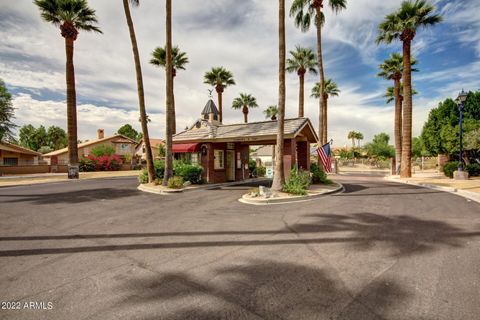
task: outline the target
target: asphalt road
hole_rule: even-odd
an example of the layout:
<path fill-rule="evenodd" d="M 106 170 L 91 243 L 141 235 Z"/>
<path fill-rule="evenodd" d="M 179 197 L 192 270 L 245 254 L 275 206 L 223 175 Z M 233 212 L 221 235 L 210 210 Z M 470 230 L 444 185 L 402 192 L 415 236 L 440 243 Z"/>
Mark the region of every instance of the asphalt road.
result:
<path fill-rule="evenodd" d="M 76 181 L 0 189 L 0 319 L 262 319 L 480 319 L 480 205 L 455 195 L 385 181 L 379 177 L 351 175 L 337 177 L 346 187 L 345 192 L 306 202 L 269 206 L 252 206 L 236 201 L 250 187 L 240 186 L 165 196 L 143 193 L 136 190 L 136 179 L 128 178 Z"/>

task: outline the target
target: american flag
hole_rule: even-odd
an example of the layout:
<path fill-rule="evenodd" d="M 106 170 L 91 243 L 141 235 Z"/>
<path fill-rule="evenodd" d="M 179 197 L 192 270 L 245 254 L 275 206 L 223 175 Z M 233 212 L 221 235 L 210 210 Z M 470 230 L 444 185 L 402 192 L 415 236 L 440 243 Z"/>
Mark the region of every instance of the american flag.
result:
<path fill-rule="evenodd" d="M 320 159 L 324 168 L 324 171 L 330 173 L 331 171 L 331 150 L 330 145 L 331 144 L 327 143 L 322 146 L 323 147 L 317 148 L 317 152 Z"/>

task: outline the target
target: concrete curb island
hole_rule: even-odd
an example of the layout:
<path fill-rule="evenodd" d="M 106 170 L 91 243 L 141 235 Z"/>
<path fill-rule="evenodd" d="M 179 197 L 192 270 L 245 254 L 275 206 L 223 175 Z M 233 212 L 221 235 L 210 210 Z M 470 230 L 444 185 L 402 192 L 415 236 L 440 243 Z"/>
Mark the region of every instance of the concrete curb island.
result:
<path fill-rule="evenodd" d="M 220 187 L 224 187 L 228 186 L 239 185 L 247 183 L 263 181 L 268 181 L 268 179 L 262 178 L 253 178 L 240 181 L 223 183 L 214 184 L 192 185 L 188 187 L 180 189 L 174 189 L 162 188 L 159 186 L 153 186 L 145 184 L 141 184 L 136 188 L 141 191 L 156 194 L 167 195 L 185 192 L 206 189 L 206 190 L 210 189 L 214 189 Z"/>
<path fill-rule="evenodd" d="M 321 192 L 305 196 L 280 197 L 274 198 L 251 198 L 245 197 L 248 195 L 243 195 L 238 201 L 246 204 L 257 205 L 285 204 L 295 202 L 302 202 L 314 200 L 318 198 L 322 197 L 326 195 L 336 193 L 344 190 L 344 186 L 340 183 L 334 182 L 333 184 L 337 186 L 333 189 L 327 189 Z"/>
<path fill-rule="evenodd" d="M 394 182 L 413 185 L 434 190 L 436 190 L 451 193 L 479 203 L 480 203 L 480 193 L 468 191 L 456 188 L 434 185 L 435 184 L 419 183 L 414 181 L 408 180 L 402 180 L 388 176 L 383 178 L 389 181 Z"/>

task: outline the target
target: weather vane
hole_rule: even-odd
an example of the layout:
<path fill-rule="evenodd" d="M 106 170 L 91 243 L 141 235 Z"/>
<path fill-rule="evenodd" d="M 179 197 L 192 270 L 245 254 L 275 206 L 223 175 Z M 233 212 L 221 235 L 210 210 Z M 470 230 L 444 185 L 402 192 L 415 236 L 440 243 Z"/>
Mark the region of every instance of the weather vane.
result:
<path fill-rule="evenodd" d="M 211 100 L 212 96 L 213 89 L 207 89 L 209 93 L 209 97 Z"/>

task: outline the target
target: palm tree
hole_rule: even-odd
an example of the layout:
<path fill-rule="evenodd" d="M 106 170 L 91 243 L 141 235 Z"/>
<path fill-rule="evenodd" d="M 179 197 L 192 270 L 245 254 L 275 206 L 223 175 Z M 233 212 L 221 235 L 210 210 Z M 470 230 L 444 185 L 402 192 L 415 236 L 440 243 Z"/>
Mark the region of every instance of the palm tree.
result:
<path fill-rule="evenodd" d="M 233 100 L 232 107 L 234 109 L 242 109 L 242 111 L 244 115 L 244 123 L 248 123 L 248 118 L 249 108 L 253 108 L 258 107 L 256 100 L 257 99 L 250 94 L 242 93 L 240 93 L 239 97 L 238 97 Z"/>
<path fill-rule="evenodd" d="M 285 20 L 285 0 L 279 0 L 279 23 L 278 27 L 279 47 L 279 80 L 278 103 L 278 108 L 277 135 L 275 159 L 274 175 L 272 183 L 272 190 L 278 192 L 282 190 L 285 181 L 284 170 L 284 161 L 283 157 L 284 151 L 284 128 L 285 108 L 286 90 L 285 79 L 286 57 Z"/>
<path fill-rule="evenodd" d="M 386 99 L 386 103 L 388 104 L 395 100 L 395 91 L 394 87 L 390 86 L 391 87 L 387 87 L 387 89 L 384 95 L 384 96 Z M 414 95 L 418 94 L 418 92 L 412 86 L 412 95 Z M 399 97 L 401 104 L 403 101 L 403 96 L 401 93 Z M 403 85 L 401 82 L 400 87 L 400 94 L 403 90 Z"/>
<path fill-rule="evenodd" d="M 272 106 L 268 106 L 263 112 L 264 113 L 266 118 L 268 119 L 269 118 L 273 121 L 277 120 L 278 109 L 276 105 L 270 105 Z"/>
<path fill-rule="evenodd" d="M 320 79 L 320 89 L 319 110 L 319 133 L 320 143 L 325 144 L 328 138 L 323 135 L 324 131 L 325 121 L 323 115 L 325 115 L 324 107 L 326 103 L 325 98 L 323 94 L 325 82 L 324 70 L 322 52 L 322 32 L 321 30 L 325 20 L 325 17 L 322 10 L 324 0 L 293 0 L 290 10 L 290 16 L 294 17 L 296 26 L 298 27 L 304 32 L 308 31 L 310 27 L 312 18 L 315 19 L 314 23 L 316 27 L 317 35 L 317 54 Z M 347 0 L 328 0 L 329 5 L 334 12 L 337 13 L 341 10 L 346 8 Z"/>
<path fill-rule="evenodd" d="M 265 117 L 271 119 L 272 121 L 276 121 L 277 119 L 278 109 L 276 105 L 269 105 L 263 112 L 265 115 Z M 272 148 L 272 161 L 276 160 L 275 159 L 275 145 L 273 145 Z"/>
<path fill-rule="evenodd" d="M 286 60 L 287 68 L 286 66 L 286 71 L 290 73 L 296 72 L 299 77 L 299 104 L 298 117 L 304 117 L 304 82 L 305 74 L 308 72 L 312 74 L 317 74 L 316 65 L 317 67 L 317 60 L 314 53 L 311 49 L 298 46 L 297 45 L 295 51 L 290 51 L 291 58 Z"/>
<path fill-rule="evenodd" d="M 172 74 L 173 80 L 176 76 L 177 70 L 185 70 L 185 65 L 189 63 L 189 61 L 186 52 L 181 52 L 178 46 L 174 46 L 172 49 L 172 63 L 173 67 Z M 161 47 L 156 47 L 152 53 L 152 57 L 150 61 L 151 64 L 156 66 L 165 68 L 166 60 L 166 49 Z M 173 94 L 172 103 L 173 107 L 172 108 L 172 133 L 175 134 L 176 132 L 176 126 L 175 103 L 175 99 Z"/>
<path fill-rule="evenodd" d="M 74 49 L 74 42 L 77 38 L 79 30 L 103 33 L 96 25 L 98 21 L 95 14 L 95 10 L 89 8 L 86 0 L 35 0 L 34 2 L 40 10 L 43 20 L 51 23 L 55 26 L 60 28 L 62 37 L 65 37 L 66 63 L 66 79 L 67 111 L 68 143 L 68 154 L 69 158 L 68 171 L 68 179 L 78 179 L 79 175 L 78 159 L 77 130 L 76 96 L 75 85 L 75 76 L 73 59 Z"/>
<path fill-rule="evenodd" d="M 173 165 L 172 142 L 172 134 L 173 114 L 172 116 L 173 108 L 173 74 L 172 51 L 172 0 L 166 0 L 166 45 L 165 49 L 166 57 L 165 61 L 166 81 L 166 127 L 165 150 L 165 167 L 163 185 L 167 186 L 169 180 L 173 175 Z"/>
<path fill-rule="evenodd" d="M 133 22 L 130 11 L 129 2 L 133 6 L 139 6 L 139 0 L 123 0 L 123 4 L 128 27 L 132 46 L 135 67 L 137 86 L 137 90 L 139 105 L 140 121 L 142 130 L 142 134 L 145 146 L 146 159 L 148 178 L 149 182 L 153 182 L 156 177 L 153 160 L 153 155 L 151 149 L 148 128 L 148 122 L 150 121 L 146 113 L 145 100 L 143 84 L 143 79 L 139 54 Z"/>
<path fill-rule="evenodd" d="M 348 134 L 347 138 L 352 140 L 352 151 L 355 147 L 355 140 L 357 137 L 357 132 L 355 131 L 350 131 Z"/>
<path fill-rule="evenodd" d="M 328 98 L 331 96 L 338 96 L 340 92 L 336 83 L 331 79 L 326 79 L 324 89 L 324 100 L 325 102 L 322 117 L 324 120 L 324 124 L 322 128 L 322 135 L 328 139 L 328 118 L 327 114 L 328 106 Z M 320 98 L 320 84 L 321 83 L 317 82 L 312 89 L 311 97 L 316 98 Z"/>
<path fill-rule="evenodd" d="M 222 95 L 226 87 L 236 84 L 235 83 L 232 73 L 223 67 L 213 67 L 210 71 L 206 72 L 204 76 L 204 83 L 215 87 L 217 94 L 218 99 L 219 115 L 219 122 L 222 123 L 223 119 L 223 113 L 222 108 L 223 104 L 222 99 Z"/>
<path fill-rule="evenodd" d="M 394 86 L 392 92 L 395 101 L 394 122 L 395 150 L 396 173 L 400 174 L 400 168 L 402 149 L 402 101 L 400 92 L 403 88 L 401 81 L 403 69 L 403 58 L 401 54 L 396 53 L 392 53 L 389 58 L 379 65 L 380 72 L 378 74 L 379 77 L 394 81 Z M 417 61 L 413 58 L 411 58 L 411 65 L 415 65 Z M 417 71 L 416 69 L 412 69 L 412 71 Z"/>
<path fill-rule="evenodd" d="M 412 132 L 412 108 L 411 57 L 411 44 L 416 34 L 418 28 L 425 28 L 437 24 L 443 19 L 439 14 L 433 14 L 435 7 L 424 0 L 403 1 L 399 10 L 386 16 L 384 21 L 378 26 L 379 34 L 377 38 L 377 43 L 390 43 L 395 40 L 402 40 L 403 50 L 403 81 L 404 85 L 403 92 L 404 103 L 403 108 L 402 141 L 401 174 L 402 178 L 411 177 Z"/>
<path fill-rule="evenodd" d="M 357 140 L 357 145 L 359 149 L 360 147 L 360 140 L 363 140 L 364 139 L 364 135 L 360 132 L 356 132 L 356 137 L 355 137 Z"/>

